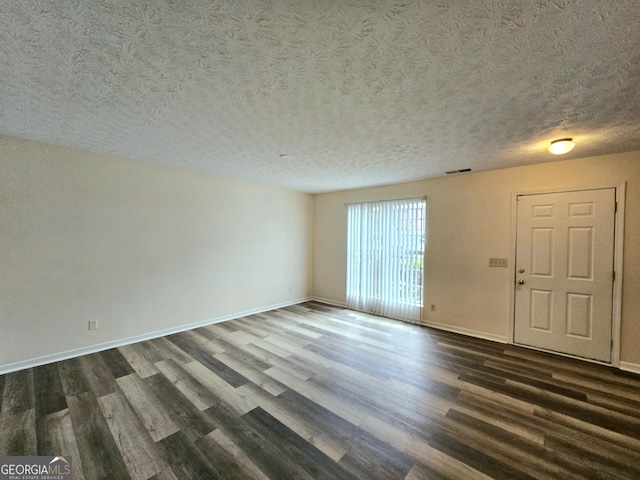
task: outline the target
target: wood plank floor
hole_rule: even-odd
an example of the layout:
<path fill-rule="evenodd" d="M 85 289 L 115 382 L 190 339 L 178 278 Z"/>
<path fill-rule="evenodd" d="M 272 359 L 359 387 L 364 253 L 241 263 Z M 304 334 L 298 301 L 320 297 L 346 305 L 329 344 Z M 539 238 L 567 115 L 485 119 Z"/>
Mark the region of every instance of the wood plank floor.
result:
<path fill-rule="evenodd" d="M 71 455 L 76 479 L 386 479 L 640 479 L 640 376 L 582 362 L 406 324 L 315 303 L 306 303 L 70 360 L 0 376 L 0 455 Z"/>

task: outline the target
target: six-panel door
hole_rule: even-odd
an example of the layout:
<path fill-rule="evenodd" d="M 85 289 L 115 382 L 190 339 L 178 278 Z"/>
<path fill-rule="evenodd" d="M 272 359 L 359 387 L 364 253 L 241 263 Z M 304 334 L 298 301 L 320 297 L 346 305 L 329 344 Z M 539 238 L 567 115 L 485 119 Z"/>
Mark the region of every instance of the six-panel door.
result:
<path fill-rule="evenodd" d="M 606 362 L 611 362 L 613 266 L 614 246 L 615 188 L 518 196 L 517 209 L 516 288 L 514 342 Z"/>

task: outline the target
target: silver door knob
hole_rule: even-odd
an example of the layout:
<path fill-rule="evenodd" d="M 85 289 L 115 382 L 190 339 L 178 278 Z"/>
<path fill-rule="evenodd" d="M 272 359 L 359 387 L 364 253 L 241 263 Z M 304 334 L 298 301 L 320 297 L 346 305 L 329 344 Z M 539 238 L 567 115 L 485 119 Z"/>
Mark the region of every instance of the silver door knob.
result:
<path fill-rule="evenodd" d="M 522 285 L 526 282 L 522 279 L 519 279 L 518 282 L 519 285 Z"/>

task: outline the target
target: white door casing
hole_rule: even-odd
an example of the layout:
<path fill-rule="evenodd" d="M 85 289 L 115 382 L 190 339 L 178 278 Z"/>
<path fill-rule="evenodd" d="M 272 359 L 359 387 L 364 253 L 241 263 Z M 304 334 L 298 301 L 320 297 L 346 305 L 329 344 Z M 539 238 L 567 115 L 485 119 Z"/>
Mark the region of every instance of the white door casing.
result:
<path fill-rule="evenodd" d="M 616 188 L 604 188 L 592 190 L 525 195 L 517 196 L 516 270 L 514 343 L 611 363 L 615 214 Z"/>

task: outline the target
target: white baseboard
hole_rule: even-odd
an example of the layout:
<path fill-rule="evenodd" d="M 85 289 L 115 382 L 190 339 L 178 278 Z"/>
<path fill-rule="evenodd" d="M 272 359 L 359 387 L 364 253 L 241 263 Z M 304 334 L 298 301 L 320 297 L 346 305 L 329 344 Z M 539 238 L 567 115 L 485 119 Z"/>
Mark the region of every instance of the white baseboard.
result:
<path fill-rule="evenodd" d="M 509 342 L 506 336 L 496 335 L 464 328 L 460 327 L 452 326 L 451 325 L 433 322 L 421 321 L 420 325 L 438 329 L 450 332 L 455 333 L 466 335 L 472 337 L 483 339 L 505 344 Z"/>
<path fill-rule="evenodd" d="M 346 303 L 320 297 L 315 296 L 311 298 L 313 299 L 312 300 L 317 302 L 326 304 L 339 307 L 346 308 Z"/>
<path fill-rule="evenodd" d="M 0 375 L 9 373 L 28 368 L 31 368 L 98 352 L 173 334 L 242 317 L 303 303 L 312 300 L 312 296 L 280 303 L 201 321 L 193 323 L 147 333 L 135 336 L 80 348 L 3 365 L 0 365 Z"/>
<path fill-rule="evenodd" d="M 620 367 L 619 365 L 620 370 L 622 370 L 638 374 L 640 374 L 640 364 L 633 363 L 620 361 Z"/>

